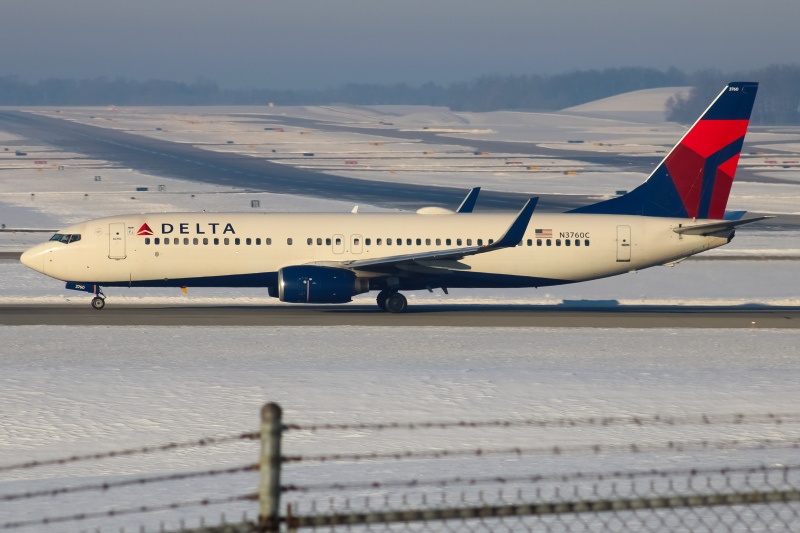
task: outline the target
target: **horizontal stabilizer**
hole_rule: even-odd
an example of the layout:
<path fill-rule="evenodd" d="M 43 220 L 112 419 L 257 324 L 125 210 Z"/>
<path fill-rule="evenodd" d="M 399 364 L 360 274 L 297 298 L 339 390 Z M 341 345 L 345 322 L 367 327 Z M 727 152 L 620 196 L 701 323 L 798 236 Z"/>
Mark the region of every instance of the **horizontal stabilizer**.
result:
<path fill-rule="evenodd" d="M 707 224 L 688 226 L 684 226 L 673 228 L 673 232 L 684 235 L 698 235 L 705 236 L 723 232 L 727 230 L 731 230 L 738 226 L 775 217 L 769 216 L 764 216 L 741 220 L 732 220 Z"/>
<path fill-rule="evenodd" d="M 748 212 L 746 211 L 726 211 L 723 218 L 725 220 L 739 220 Z"/>

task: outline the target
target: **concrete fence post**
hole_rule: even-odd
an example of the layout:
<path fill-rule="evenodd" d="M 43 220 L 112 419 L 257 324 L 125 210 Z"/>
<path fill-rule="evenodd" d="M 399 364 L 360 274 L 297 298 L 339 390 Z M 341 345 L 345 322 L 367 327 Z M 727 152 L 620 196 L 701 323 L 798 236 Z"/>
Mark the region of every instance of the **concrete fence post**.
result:
<path fill-rule="evenodd" d="M 278 404 L 270 402 L 264 405 L 261 410 L 261 422 L 260 426 L 261 448 L 259 463 L 260 470 L 259 493 L 259 524 L 266 532 L 278 532 L 280 528 L 280 507 L 281 461 L 282 410 Z"/>

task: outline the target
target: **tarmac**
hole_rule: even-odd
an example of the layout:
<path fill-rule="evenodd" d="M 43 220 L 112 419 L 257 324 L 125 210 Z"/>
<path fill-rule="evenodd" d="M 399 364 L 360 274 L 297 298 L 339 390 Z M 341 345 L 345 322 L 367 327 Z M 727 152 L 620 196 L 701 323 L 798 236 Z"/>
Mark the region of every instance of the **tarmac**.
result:
<path fill-rule="evenodd" d="M 800 307 L 747 306 L 737 307 L 684 306 L 620 306 L 581 308 L 566 306 L 478 305 L 410 304 L 406 313 L 394 314 L 381 311 L 374 305 L 322 306 L 318 305 L 232 306 L 193 306 L 115 305 L 110 299 L 103 310 L 91 309 L 88 296 L 85 306 L 69 305 L 0 305 L 0 325 L 9 326 L 37 325 L 62 326 L 316 326 L 470 327 L 603 328 L 716 328 L 729 329 L 800 328 Z"/>

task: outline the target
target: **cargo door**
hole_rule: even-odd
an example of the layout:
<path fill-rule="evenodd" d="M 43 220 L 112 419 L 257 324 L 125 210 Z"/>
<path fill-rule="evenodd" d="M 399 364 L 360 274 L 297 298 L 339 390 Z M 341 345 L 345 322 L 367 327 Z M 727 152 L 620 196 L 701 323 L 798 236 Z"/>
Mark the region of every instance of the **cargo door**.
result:
<path fill-rule="evenodd" d="M 363 245 L 363 240 L 361 235 L 351 235 L 351 249 L 350 249 L 353 254 L 358 254 L 362 253 Z"/>
<path fill-rule="evenodd" d="M 114 259 L 122 259 L 126 258 L 126 233 L 124 221 L 119 223 L 113 223 L 109 224 L 109 258 Z"/>
<path fill-rule="evenodd" d="M 333 235 L 332 244 L 332 251 L 336 254 L 340 254 L 344 252 L 344 238 L 342 234 Z"/>
<path fill-rule="evenodd" d="M 631 230 L 630 226 L 625 225 L 617 226 L 617 262 L 630 262 L 631 258 Z"/>

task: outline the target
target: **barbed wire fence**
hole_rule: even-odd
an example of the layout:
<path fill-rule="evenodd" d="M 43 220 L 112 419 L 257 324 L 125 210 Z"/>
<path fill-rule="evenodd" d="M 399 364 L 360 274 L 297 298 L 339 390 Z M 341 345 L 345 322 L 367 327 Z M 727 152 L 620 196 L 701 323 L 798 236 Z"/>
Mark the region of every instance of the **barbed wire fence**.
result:
<path fill-rule="evenodd" d="M 201 516 L 197 528 L 187 529 L 182 519 L 177 530 L 184 533 L 296 531 L 302 529 L 343 529 L 363 531 L 542 531 L 565 532 L 623 531 L 800 531 L 800 465 L 773 464 L 741 467 L 628 470 L 550 474 L 515 472 L 510 475 L 465 475 L 295 484 L 282 483 L 284 469 L 301 464 L 355 466 L 378 461 L 427 461 L 459 458 L 470 459 L 493 457 L 512 459 L 527 456 L 592 456 L 612 453 L 639 454 L 666 452 L 764 450 L 771 453 L 800 449 L 800 439 L 787 437 L 696 439 L 614 444 L 404 450 L 387 452 L 287 455 L 281 451 L 283 437 L 289 433 L 314 434 L 357 430 L 373 432 L 470 429 L 659 426 L 671 427 L 769 425 L 772 429 L 800 423 L 800 414 L 755 414 L 628 417 L 542 418 L 477 421 L 371 424 L 333 424 L 311 425 L 283 424 L 281 407 L 271 403 L 262 407 L 260 431 L 159 445 L 0 466 L 0 473 L 214 446 L 246 441 L 259 442 L 258 463 L 195 471 L 0 494 L 0 504 L 86 492 L 107 492 L 125 487 L 150 486 L 179 481 L 217 478 L 256 471 L 259 479 L 255 492 L 48 516 L 0 522 L 0 530 L 36 530 L 48 526 L 76 526 L 92 523 L 93 531 L 125 531 L 113 525 L 117 518 L 188 509 L 205 509 L 249 502 L 259 506 L 251 521 L 245 511 L 240 521 L 228 523 L 223 513 L 216 525 L 207 525 Z M 109 526 L 94 527 L 101 520 Z M 163 521 L 157 530 L 165 531 Z"/>

